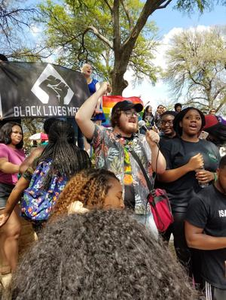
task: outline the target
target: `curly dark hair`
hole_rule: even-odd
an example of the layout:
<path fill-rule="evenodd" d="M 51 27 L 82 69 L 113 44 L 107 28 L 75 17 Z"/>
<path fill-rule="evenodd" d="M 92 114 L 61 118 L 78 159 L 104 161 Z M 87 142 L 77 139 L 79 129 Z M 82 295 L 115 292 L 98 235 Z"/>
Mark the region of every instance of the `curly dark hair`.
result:
<path fill-rule="evenodd" d="M 87 213 L 68 216 L 47 226 L 39 240 L 22 260 L 13 279 L 12 290 L 12 299 L 16 300 L 51 299 L 82 299 L 109 300 L 116 299 L 125 300 L 129 299 L 166 300 L 190 300 L 195 299 L 195 293 L 189 283 L 185 273 L 170 252 L 147 231 L 144 226 L 140 224 L 125 210 L 94 210 Z"/>
<path fill-rule="evenodd" d="M 109 190 L 112 186 L 110 182 L 111 179 L 118 179 L 113 172 L 103 169 L 88 169 L 80 172 L 73 176 L 67 184 L 61 194 L 54 208 L 53 214 L 51 218 L 53 220 L 64 214 L 67 214 L 69 205 L 75 201 L 79 201 L 83 203 L 84 207 L 91 209 L 96 208 L 103 208 L 104 201 Z"/>
<path fill-rule="evenodd" d="M 16 122 L 10 121 L 12 122 L 8 122 L 1 127 L 0 132 L 0 143 L 4 143 L 6 145 L 10 144 L 12 140 L 11 141 L 12 128 L 15 126 L 19 126 L 21 128 L 22 134 L 22 138 L 21 142 L 14 146 L 18 149 L 22 149 L 23 145 L 23 130 L 21 124 L 20 124 Z"/>
<path fill-rule="evenodd" d="M 82 150 L 76 146 L 75 141 L 75 134 L 72 125 L 65 121 L 57 120 L 51 125 L 48 136 L 49 140 L 48 145 L 44 149 L 41 155 L 36 162 L 36 164 L 47 160 L 52 159 L 51 167 L 48 173 L 44 185 L 47 189 L 53 173 L 58 172 L 62 175 L 66 175 L 68 179 L 75 174 L 83 169 L 90 168 L 91 164 L 89 157 L 86 151 Z"/>

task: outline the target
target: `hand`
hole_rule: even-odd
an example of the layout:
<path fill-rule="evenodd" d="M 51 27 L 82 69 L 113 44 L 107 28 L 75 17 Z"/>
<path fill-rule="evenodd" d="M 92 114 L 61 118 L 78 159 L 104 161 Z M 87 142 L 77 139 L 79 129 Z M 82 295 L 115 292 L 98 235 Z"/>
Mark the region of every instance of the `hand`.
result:
<path fill-rule="evenodd" d="M 68 215 L 78 213 L 85 213 L 89 211 L 88 209 L 84 208 L 83 203 L 80 201 L 75 201 L 71 203 L 68 208 Z"/>
<path fill-rule="evenodd" d="M 190 158 L 189 162 L 188 163 L 189 171 L 195 171 L 197 169 L 202 168 L 204 164 L 203 157 L 199 152 L 198 154 Z"/>
<path fill-rule="evenodd" d="M 7 221 L 8 220 L 10 215 L 6 213 L 2 213 L 1 215 L 0 213 L 0 227 L 4 225 Z"/>
<path fill-rule="evenodd" d="M 107 82 L 104 82 L 100 83 L 100 89 L 104 90 L 103 91 L 103 94 L 111 93 L 112 89 L 109 83 Z"/>
<path fill-rule="evenodd" d="M 213 180 L 214 180 L 214 174 L 212 172 L 202 169 L 198 170 L 196 172 L 196 179 L 197 179 L 199 183 L 204 184 L 208 183 Z"/>
<path fill-rule="evenodd" d="M 157 126 L 155 124 L 153 127 L 152 125 L 152 130 L 153 130 L 157 133 L 159 134 L 160 132 Z"/>
<path fill-rule="evenodd" d="M 148 130 L 146 133 L 146 139 L 148 143 L 150 146 L 151 147 L 156 146 L 159 142 L 160 138 L 158 133 L 157 133 L 153 130 Z"/>
<path fill-rule="evenodd" d="M 97 114 L 103 113 L 101 112 L 103 111 L 98 108 L 96 108 L 94 112 L 95 116 Z"/>

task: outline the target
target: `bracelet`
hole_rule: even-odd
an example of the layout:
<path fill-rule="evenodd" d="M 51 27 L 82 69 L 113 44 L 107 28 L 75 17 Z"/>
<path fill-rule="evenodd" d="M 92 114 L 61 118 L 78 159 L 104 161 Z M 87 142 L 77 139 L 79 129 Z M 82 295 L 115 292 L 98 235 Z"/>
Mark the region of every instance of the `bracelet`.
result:
<path fill-rule="evenodd" d="M 218 178 L 217 173 L 213 173 L 214 177 L 214 182 L 216 182 Z"/>

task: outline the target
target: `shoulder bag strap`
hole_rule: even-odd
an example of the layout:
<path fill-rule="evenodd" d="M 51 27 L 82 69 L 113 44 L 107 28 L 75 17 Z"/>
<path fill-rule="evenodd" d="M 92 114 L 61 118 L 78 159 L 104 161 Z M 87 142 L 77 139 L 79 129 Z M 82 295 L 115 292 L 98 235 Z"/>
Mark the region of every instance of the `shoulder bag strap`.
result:
<path fill-rule="evenodd" d="M 143 165 L 139 157 L 135 152 L 133 149 L 130 149 L 129 151 L 132 155 L 138 164 L 143 173 L 144 176 L 147 183 L 147 185 L 149 189 L 149 191 L 153 190 L 154 186 L 151 182 Z"/>

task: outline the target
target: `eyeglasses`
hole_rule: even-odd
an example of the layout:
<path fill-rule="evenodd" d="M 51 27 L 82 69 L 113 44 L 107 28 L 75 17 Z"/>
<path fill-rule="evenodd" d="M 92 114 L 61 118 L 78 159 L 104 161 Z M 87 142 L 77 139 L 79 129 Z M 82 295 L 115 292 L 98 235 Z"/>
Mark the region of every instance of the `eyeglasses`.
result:
<path fill-rule="evenodd" d="M 141 115 L 135 111 L 123 111 L 124 114 L 128 117 L 132 117 L 133 116 L 138 117 Z"/>
<path fill-rule="evenodd" d="M 169 125 L 173 125 L 173 120 L 169 120 L 167 121 L 161 121 L 162 126 L 163 125 L 166 125 L 168 122 Z"/>
<path fill-rule="evenodd" d="M 16 131 L 12 131 L 12 133 L 21 135 L 22 137 L 23 133 L 22 132 Z"/>

